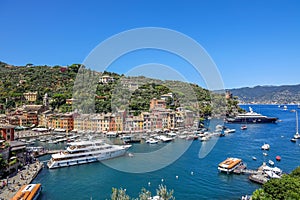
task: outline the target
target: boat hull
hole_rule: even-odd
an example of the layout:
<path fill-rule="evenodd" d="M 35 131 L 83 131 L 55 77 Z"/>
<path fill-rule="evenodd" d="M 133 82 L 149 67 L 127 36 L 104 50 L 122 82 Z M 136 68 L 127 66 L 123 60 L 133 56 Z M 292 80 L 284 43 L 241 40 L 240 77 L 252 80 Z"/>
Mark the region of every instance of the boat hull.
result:
<path fill-rule="evenodd" d="M 275 122 L 279 119 L 277 118 L 230 118 L 225 121 L 228 123 L 242 123 L 240 124 L 245 123 L 251 124 L 266 123 L 277 123 Z"/>
<path fill-rule="evenodd" d="M 97 155 L 84 157 L 80 158 L 68 159 L 70 160 L 52 161 L 50 160 L 47 164 L 48 168 L 51 169 L 59 168 L 63 167 L 67 167 L 71 166 L 85 164 L 100 161 L 106 160 L 122 156 L 126 153 L 126 149 L 121 149 L 123 150 L 120 150 L 112 152 L 102 153 Z"/>

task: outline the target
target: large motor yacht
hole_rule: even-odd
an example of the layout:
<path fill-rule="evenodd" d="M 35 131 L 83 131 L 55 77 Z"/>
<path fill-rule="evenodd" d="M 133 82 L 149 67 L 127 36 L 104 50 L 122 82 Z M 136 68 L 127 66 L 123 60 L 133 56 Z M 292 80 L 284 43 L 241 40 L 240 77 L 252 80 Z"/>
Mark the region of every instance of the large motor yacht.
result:
<path fill-rule="evenodd" d="M 93 162 L 100 161 L 124 155 L 127 149 L 131 147 L 131 145 L 113 145 L 105 143 L 101 140 L 95 141 L 87 141 L 73 142 L 69 143 L 67 149 L 59 153 L 53 154 L 47 165 L 50 169 L 75 165 L 88 163 Z"/>
<path fill-rule="evenodd" d="M 275 123 L 278 119 L 279 118 L 273 117 L 268 117 L 255 112 L 253 110 L 250 106 L 249 108 L 249 112 L 237 115 L 236 117 L 232 118 L 227 118 L 227 123 Z"/>

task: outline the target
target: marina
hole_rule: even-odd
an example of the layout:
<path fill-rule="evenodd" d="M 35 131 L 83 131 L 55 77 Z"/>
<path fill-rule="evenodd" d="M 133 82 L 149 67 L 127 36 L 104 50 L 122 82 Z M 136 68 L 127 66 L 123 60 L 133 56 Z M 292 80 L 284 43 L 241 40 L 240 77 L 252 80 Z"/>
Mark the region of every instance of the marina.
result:
<path fill-rule="evenodd" d="M 189 131 L 177 132 L 172 141 L 167 143 L 154 138 L 159 138 L 165 134 L 149 133 L 149 138 L 145 137 L 140 143 L 133 143 L 132 146 L 124 156 L 110 160 L 69 167 L 60 168 L 55 170 L 51 170 L 46 167 L 42 169 L 32 183 L 42 183 L 43 189 L 40 199 L 64 199 L 71 195 L 75 195 L 81 198 L 106 199 L 110 197 L 111 186 L 125 188 L 132 196 L 136 196 L 139 192 L 140 188 L 144 187 L 154 193 L 158 185 L 162 183 L 175 190 L 174 196 L 178 199 L 230 199 L 239 198 L 245 194 L 250 194 L 268 180 L 269 175 L 276 177 L 273 172 L 263 172 L 262 165 L 272 168 L 279 168 L 288 173 L 299 165 L 298 160 L 293 158 L 300 156 L 299 151 L 300 147 L 298 141 L 291 143 L 288 139 L 294 135 L 294 129 L 289 122 L 294 120 L 294 114 L 289 112 L 283 112 L 270 105 L 271 106 L 256 106 L 261 112 L 277 116 L 283 121 L 275 124 L 247 124 L 247 131 L 241 130 L 239 124 L 226 124 L 227 128 L 236 129 L 235 133 L 225 134 L 225 137 L 219 137 L 220 132 L 215 132 L 215 130 L 205 130 L 195 133 Z M 175 146 L 187 143 L 191 144 L 187 150 L 180 158 L 170 165 L 159 170 L 147 173 L 127 173 L 108 167 L 113 164 L 119 163 L 128 168 L 132 168 L 132 162 L 139 153 L 154 152 L 169 145 Z M 223 173 L 218 173 L 217 167 L 220 162 L 229 157 L 240 158 L 248 168 L 236 168 L 231 174 Z M 58 153 L 65 148 L 67 142 L 51 144 L 36 140 L 34 145 L 41 146 L 45 145 L 45 152 L 50 153 Z M 198 154 L 200 149 L 216 139 L 219 139 L 212 151 L 204 158 L 199 159 Z M 158 165 L 163 161 L 163 157 L 158 157 L 145 162 L 144 165 Z M 263 144 L 268 144 L 272 146 L 264 156 L 260 149 Z M 46 154 L 38 158 L 46 164 L 50 160 L 51 156 Z M 222 122 L 219 120 L 213 119 L 205 123 L 212 123 L 211 128 Z M 120 137 L 107 138 L 110 142 L 122 141 Z M 61 192 L 62 185 L 68 185 L 68 191 Z M 79 188 L 85 187 L 86 194 L 78 193 Z M 188 140 L 188 135 L 192 136 L 197 135 L 197 139 Z M 154 139 L 156 142 L 150 145 L 145 141 Z M 274 166 L 269 166 L 269 160 L 273 160 Z M 101 188 L 101 194 L 97 192 L 97 188 Z M 145 166 L 133 166 L 140 169 Z M 190 185 L 183 189 L 181 185 Z M 276 159 L 280 154 L 280 161 Z M 199 193 L 194 193 L 195 190 L 199 190 Z M 172 138 L 169 134 L 164 136 Z M 224 129 L 220 131 L 223 133 Z"/>

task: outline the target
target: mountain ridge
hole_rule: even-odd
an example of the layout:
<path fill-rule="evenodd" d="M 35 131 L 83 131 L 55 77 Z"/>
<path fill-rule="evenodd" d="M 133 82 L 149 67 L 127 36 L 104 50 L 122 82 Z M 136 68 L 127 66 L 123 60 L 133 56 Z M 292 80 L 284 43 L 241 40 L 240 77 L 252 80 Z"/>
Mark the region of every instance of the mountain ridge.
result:
<path fill-rule="evenodd" d="M 276 86 L 268 85 L 262 86 L 260 85 L 252 87 L 245 87 L 239 88 L 229 89 L 233 96 L 237 96 L 241 104 L 242 103 L 254 103 L 275 104 L 298 104 L 300 101 L 300 84 L 296 84 L 294 85 L 284 85 Z"/>

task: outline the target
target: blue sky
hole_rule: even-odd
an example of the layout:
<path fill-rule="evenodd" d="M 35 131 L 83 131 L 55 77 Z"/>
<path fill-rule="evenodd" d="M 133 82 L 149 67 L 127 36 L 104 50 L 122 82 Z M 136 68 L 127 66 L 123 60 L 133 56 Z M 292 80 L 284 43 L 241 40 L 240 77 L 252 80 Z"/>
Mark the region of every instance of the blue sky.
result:
<path fill-rule="evenodd" d="M 224 81 L 225 88 L 236 88 L 245 86 L 268 85 L 299 84 L 300 68 L 300 2 L 295 0 L 285 1 L 238 0 L 218 1 L 214 0 L 182 1 L 160 1 L 156 0 L 146 1 L 136 0 L 78 1 L 70 0 L 34 1 L 30 0 L 24 1 L 7 0 L 0 2 L 0 24 L 1 28 L 0 37 L 0 61 L 15 65 L 23 65 L 30 63 L 37 65 L 70 65 L 74 63 L 82 63 L 91 51 L 100 43 L 111 36 L 130 29 L 145 27 L 161 27 L 171 29 L 182 33 L 196 40 L 207 52 L 216 64 Z M 205 87 L 204 82 L 193 76 L 193 72 L 185 64 L 183 60 L 179 61 L 174 56 L 154 51 L 147 51 L 129 55 L 116 61 L 109 69 L 119 73 L 127 74 L 129 70 L 138 65 L 151 62 L 165 64 L 175 68 L 179 71 L 184 70 L 189 74 L 188 81 L 197 83 Z"/>

